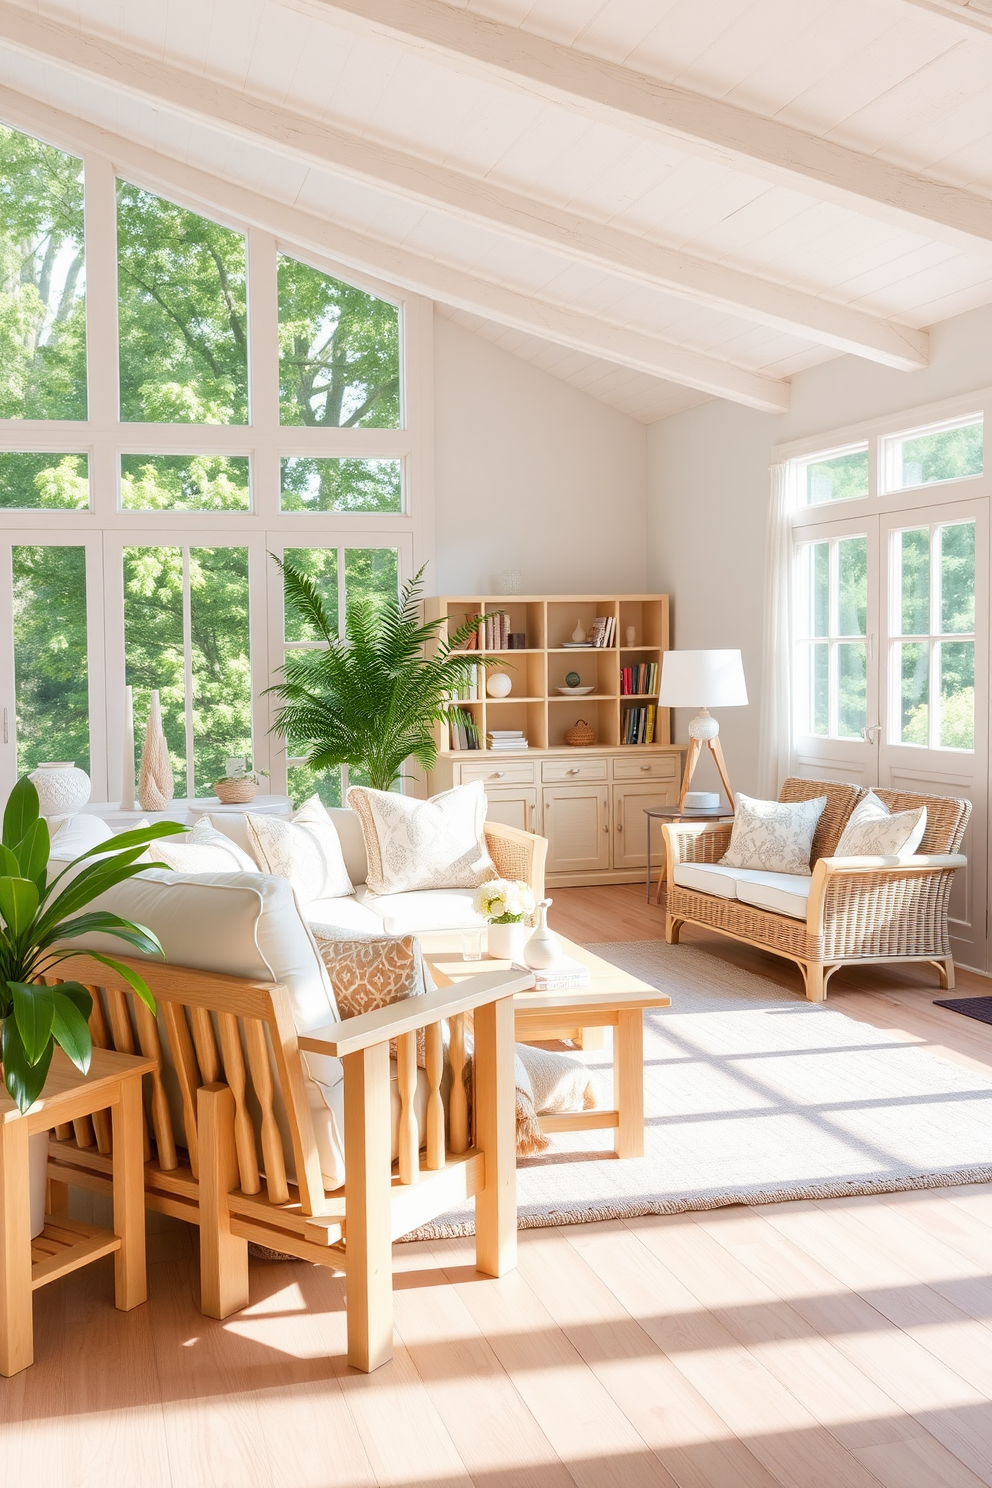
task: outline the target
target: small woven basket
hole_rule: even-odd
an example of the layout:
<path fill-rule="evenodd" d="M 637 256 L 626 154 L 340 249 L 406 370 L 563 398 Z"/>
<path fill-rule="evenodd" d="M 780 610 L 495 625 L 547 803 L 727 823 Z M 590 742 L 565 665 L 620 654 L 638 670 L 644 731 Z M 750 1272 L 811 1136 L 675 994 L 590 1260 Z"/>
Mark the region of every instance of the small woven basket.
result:
<path fill-rule="evenodd" d="M 596 730 L 584 720 L 580 720 L 564 732 L 564 742 L 571 746 L 586 746 L 594 744 L 596 740 Z"/>
<path fill-rule="evenodd" d="M 213 782 L 213 789 L 216 796 L 223 804 L 237 804 L 248 803 L 254 800 L 258 788 L 256 782 L 249 777 L 221 780 Z"/>

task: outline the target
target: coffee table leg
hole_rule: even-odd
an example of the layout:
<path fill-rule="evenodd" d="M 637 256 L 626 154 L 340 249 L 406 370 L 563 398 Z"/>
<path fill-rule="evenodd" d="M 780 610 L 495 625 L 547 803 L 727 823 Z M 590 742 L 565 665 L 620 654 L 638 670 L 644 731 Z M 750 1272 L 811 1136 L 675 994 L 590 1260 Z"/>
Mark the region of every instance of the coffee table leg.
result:
<path fill-rule="evenodd" d="M 642 1010 L 618 1010 L 614 1041 L 614 1101 L 619 1113 L 618 1126 L 615 1133 L 615 1151 L 619 1158 L 641 1157 L 644 1153 L 643 1040 Z"/>
<path fill-rule="evenodd" d="M 32 1310 L 28 1130 L 28 1121 L 16 1118 L 0 1124 L 0 1375 L 10 1377 L 33 1363 L 33 1314 Z"/>
<path fill-rule="evenodd" d="M 115 1302 L 118 1309 L 129 1310 L 147 1299 L 144 1196 L 142 1101 L 141 1074 L 121 1079 L 121 1099 L 112 1108 L 114 1229 L 122 1243 L 115 1255 Z"/>

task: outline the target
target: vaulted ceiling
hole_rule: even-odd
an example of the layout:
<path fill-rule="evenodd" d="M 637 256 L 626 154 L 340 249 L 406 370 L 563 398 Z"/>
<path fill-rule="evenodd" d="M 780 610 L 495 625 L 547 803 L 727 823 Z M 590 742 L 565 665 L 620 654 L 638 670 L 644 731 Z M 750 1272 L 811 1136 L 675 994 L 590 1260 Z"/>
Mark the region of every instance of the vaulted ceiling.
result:
<path fill-rule="evenodd" d="M 0 119 L 42 132 L 56 109 L 84 142 L 111 154 L 120 172 L 173 183 L 184 194 L 435 300 L 451 318 L 647 422 L 712 395 L 768 411 L 788 408 L 790 374 L 846 352 L 907 372 L 927 364 L 929 324 L 992 301 L 992 0 L 470 0 L 0 0 Z"/>

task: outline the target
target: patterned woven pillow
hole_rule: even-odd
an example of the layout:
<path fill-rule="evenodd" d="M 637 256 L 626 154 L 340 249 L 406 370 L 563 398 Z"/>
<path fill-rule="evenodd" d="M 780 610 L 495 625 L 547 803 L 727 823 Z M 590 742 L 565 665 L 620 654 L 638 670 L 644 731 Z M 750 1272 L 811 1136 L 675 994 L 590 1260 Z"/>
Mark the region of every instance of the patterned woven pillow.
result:
<path fill-rule="evenodd" d="M 758 800 L 739 793 L 736 798 L 736 809 L 730 845 L 720 864 L 737 868 L 809 876 L 813 834 L 827 802 L 826 796 L 799 802 L 774 802 Z"/>
<path fill-rule="evenodd" d="M 163 839 L 152 844 L 152 855 L 177 871 L 190 873 L 225 872 L 259 872 L 257 864 L 229 838 L 212 826 L 209 821 L 201 817 L 185 837 Z"/>
<path fill-rule="evenodd" d="M 451 789 L 428 800 L 354 786 L 348 791 L 347 804 L 360 816 L 368 861 L 367 887 L 377 895 L 446 888 L 475 888 L 497 876 L 485 842 L 484 831 L 487 801 L 481 781 Z"/>
<path fill-rule="evenodd" d="M 340 1018 L 346 1019 L 426 993 L 428 984 L 419 943 L 413 936 L 397 937 L 345 934 L 339 928 L 325 925 L 312 925 L 311 929 L 332 984 Z M 418 1065 L 425 1066 L 424 1029 L 417 1029 Z M 395 1039 L 390 1042 L 390 1056 L 396 1058 Z"/>
<path fill-rule="evenodd" d="M 834 857 L 874 856 L 879 855 L 908 857 L 914 854 L 926 830 L 927 813 L 926 806 L 892 814 L 882 800 L 871 791 L 852 812 L 834 852 Z"/>
<path fill-rule="evenodd" d="M 262 814 L 249 813 L 246 818 L 249 838 L 262 871 L 289 879 L 299 899 L 305 902 L 321 899 L 348 896 L 354 893 L 337 833 L 316 793 L 301 806 L 290 820 Z"/>

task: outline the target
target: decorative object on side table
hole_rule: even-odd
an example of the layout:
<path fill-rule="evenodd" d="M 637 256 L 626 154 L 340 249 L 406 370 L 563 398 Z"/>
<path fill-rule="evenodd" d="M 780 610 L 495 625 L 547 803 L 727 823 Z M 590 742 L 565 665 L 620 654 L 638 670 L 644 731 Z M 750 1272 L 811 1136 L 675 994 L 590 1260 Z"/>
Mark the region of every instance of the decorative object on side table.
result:
<path fill-rule="evenodd" d="M 512 679 L 504 672 L 494 672 L 487 678 L 486 689 L 489 696 L 498 699 L 507 697 L 512 689 Z"/>
<path fill-rule="evenodd" d="M 488 923 L 488 956 L 494 959 L 506 959 L 521 964 L 526 936 L 525 918 L 534 913 L 535 901 L 533 891 L 527 882 L 493 879 L 483 884 L 477 891 L 473 907 Z"/>
<path fill-rule="evenodd" d="M 531 970 L 544 970 L 554 966 L 562 957 L 561 943 L 558 938 L 549 928 L 547 922 L 547 914 L 553 900 L 545 897 L 537 906 L 537 923 L 524 948 L 524 962 Z"/>
<path fill-rule="evenodd" d="M 20 1112 L 26 1112 L 43 1090 L 56 1043 L 84 1074 L 90 1065 L 91 1040 L 88 1022 L 93 1000 L 87 988 L 74 981 L 45 986 L 40 979 L 58 977 L 58 964 L 75 951 L 56 947 L 79 934 L 100 931 L 115 937 L 148 956 L 165 955 L 157 937 L 142 927 L 103 910 L 77 913 L 108 888 L 143 871 L 149 865 L 136 861 L 155 838 L 187 831 L 177 823 L 162 822 L 108 839 L 80 854 L 49 883 L 46 872 L 52 844 L 47 823 L 39 812 L 39 795 L 31 779 L 23 776 L 12 789 L 3 817 L 0 886 L 0 962 L 3 974 L 0 1003 L 4 1083 Z M 137 995 L 154 1011 L 154 1002 L 142 978 L 110 957 L 93 953 L 95 959 L 123 974 Z M 47 1165 L 47 1132 L 30 1159 L 36 1172 Z M 93 859 L 67 884 L 62 883 L 66 875 L 89 858 Z M 43 1227 L 44 1180 L 40 1184 L 42 1215 L 35 1234 Z"/>
<path fill-rule="evenodd" d="M 230 758 L 225 761 L 226 775 L 213 782 L 212 788 L 218 799 L 225 804 L 237 804 L 253 802 L 263 775 L 267 775 L 268 771 L 257 771 L 249 767 L 246 758 L 241 758 Z"/>
<path fill-rule="evenodd" d="M 578 720 L 575 724 L 564 732 L 564 744 L 575 747 L 589 746 L 596 742 L 596 730 L 584 720 Z"/>
<path fill-rule="evenodd" d="M 748 700 L 741 651 L 729 649 L 670 651 L 663 656 L 659 701 L 659 707 L 694 707 L 699 710 L 688 725 L 689 743 L 678 805 L 682 809 L 704 743 L 713 756 L 729 802 L 733 807 L 734 797 L 719 739 L 719 722 L 708 713 L 709 706 L 729 707 L 747 705 Z"/>
<path fill-rule="evenodd" d="M 40 815 L 45 818 L 65 818 L 74 814 L 89 800 L 91 787 L 90 779 L 86 772 L 76 767 L 73 761 L 39 763 L 29 777 L 33 783 L 37 792 Z"/>
<path fill-rule="evenodd" d="M 140 806 L 144 811 L 163 812 L 174 796 L 174 780 L 170 754 L 163 730 L 159 689 L 154 689 L 152 693 L 140 768 L 138 795 Z"/>

